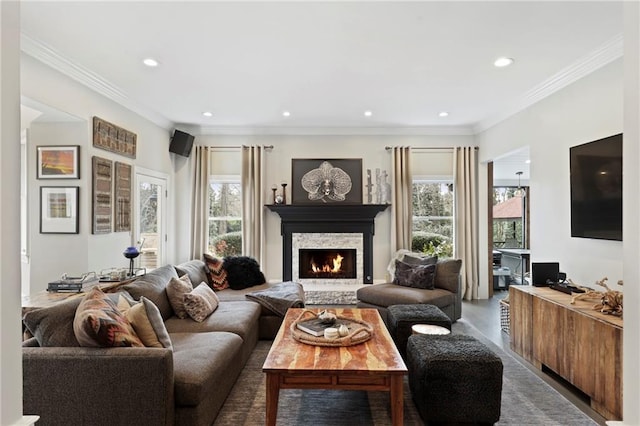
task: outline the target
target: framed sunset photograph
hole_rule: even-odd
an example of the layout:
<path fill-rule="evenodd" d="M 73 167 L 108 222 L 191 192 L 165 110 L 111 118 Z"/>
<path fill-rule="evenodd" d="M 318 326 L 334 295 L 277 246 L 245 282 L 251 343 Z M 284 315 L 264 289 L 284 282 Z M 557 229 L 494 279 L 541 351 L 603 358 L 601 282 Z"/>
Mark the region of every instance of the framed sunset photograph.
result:
<path fill-rule="evenodd" d="M 79 179 L 80 175 L 79 168 L 79 152 L 80 146 L 37 146 L 37 179 Z"/>

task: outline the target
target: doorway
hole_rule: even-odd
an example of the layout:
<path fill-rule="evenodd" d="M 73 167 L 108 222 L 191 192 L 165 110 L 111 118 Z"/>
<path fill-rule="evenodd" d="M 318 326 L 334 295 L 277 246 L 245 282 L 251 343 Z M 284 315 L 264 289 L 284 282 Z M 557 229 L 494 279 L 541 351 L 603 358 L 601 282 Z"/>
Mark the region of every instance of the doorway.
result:
<path fill-rule="evenodd" d="M 167 191 L 167 176 L 161 173 L 143 169 L 136 168 L 135 180 L 136 196 L 134 217 L 135 221 L 135 236 L 139 246 L 140 254 L 140 267 L 150 271 L 166 263 L 166 253 L 167 233 L 166 229 Z"/>

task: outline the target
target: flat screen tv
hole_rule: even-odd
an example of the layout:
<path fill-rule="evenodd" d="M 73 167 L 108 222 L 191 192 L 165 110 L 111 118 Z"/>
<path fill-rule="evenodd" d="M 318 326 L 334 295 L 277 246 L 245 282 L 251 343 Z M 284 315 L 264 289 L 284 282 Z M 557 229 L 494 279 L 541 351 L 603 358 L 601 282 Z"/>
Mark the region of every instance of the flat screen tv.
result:
<path fill-rule="evenodd" d="M 570 178 L 571 200 L 571 236 L 576 237 L 622 241 L 622 133 L 577 146 L 570 147 Z"/>

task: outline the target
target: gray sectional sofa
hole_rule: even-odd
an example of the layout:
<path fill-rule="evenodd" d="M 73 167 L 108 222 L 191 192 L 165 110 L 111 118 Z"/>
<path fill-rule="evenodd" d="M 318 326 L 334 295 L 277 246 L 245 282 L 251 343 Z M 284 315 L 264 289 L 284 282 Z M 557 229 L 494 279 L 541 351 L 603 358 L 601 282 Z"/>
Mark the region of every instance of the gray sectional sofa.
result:
<path fill-rule="evenodd" d="M 260 337 L 273 339 L 283 318 L 245 297 L 246 293 L 268 288 L 273 284 L 265 284 L 242 290 L 225 289 L 216 293 L 220 301 L 218 308 L 201 323 L 175 317 L 164 287 L 172 279 L 187 273 L 195 286 L 206 279 L 203 261 L 195 260 L 176 266 L 168 265 L 157 269 L 120 288 L 137 300 L 142 296 L 154 302 L 160 312 L 173 348 L 80 348 L 73 332 L 73 319 L 81 298 L 67 300 L 52 307 L 33 311 L 25 314 L 24 323 L 35 337 L 25 342 L 23 349 L 23 413 L 41 416 L 38 425 L 125 425 L 138 424 L 161 425 L 211 425 Z"/>

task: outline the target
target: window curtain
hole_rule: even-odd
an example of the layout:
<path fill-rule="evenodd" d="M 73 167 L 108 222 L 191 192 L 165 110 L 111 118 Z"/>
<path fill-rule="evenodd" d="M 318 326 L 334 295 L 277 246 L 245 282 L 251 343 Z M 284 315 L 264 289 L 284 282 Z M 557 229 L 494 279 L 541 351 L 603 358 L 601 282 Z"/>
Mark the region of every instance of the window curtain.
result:
<path fill-rule="evenodd" d="M 209 210 L 208 197 L 209 191 L 210 155 L 211 151 L 209 147 L 200 146 L 196 146 L 194 150 L 196 152 L 192 156 L 192 169 L 194 170 L 192 186 L 193 190 L 192 197 L 191 230 L 191 236 L 190 259 L 203 259 L 203 254 L 208 251 L 208 218 Z"/>
<path fill-rule="evenodd" d="M 392 253 L 396 253 L 400 249 L 406 249 L 411 250 L 412 227 L 412 175 L 410 165 L 411 147 L 393 147 L 392 154 L 392 169 L 393 185 L 391 211 L 391 219 L 392 223 L 391 230 L 392 234 L 391 243 L 391 247 Z"/>
<path fill-rule="evenodd" d="M 243 251 L 244 255 L 254 258 L 259 264 L 263 265 L 263 234 L 262 230 L 263 224 L 264 205 L 263 194 L 263 148 L 260 146 L 242 146 L 242 173 L 241 177 L 242 195 L 242 237 Z"/>
<path fill-rule="evenodd" d="M 478 213 L 478 182 L 477 151 L 476 147 L 460 147 L 455 150 L 454 157 L 455 213 L 455 247 L 454 257 L 462 259 L 462 288 L 464 300 L 478 299 L 479 271 L 479 255 L 478 226 L 479 222 Z"/>

